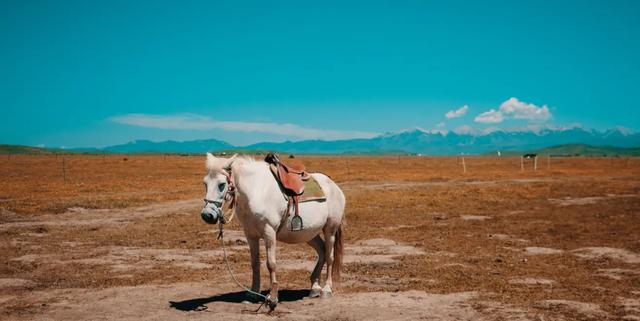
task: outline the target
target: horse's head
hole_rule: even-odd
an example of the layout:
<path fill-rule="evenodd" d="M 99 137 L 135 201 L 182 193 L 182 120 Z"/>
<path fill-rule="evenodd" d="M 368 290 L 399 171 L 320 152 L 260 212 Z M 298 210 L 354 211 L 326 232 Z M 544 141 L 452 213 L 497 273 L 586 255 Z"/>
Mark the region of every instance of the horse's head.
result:
<path fill-rule="evenodd" d="M 233 195 L 229 195 L 233 188 L 231 172 L 231 166 L 236 157 L 235 155 L 230 158 L 217 158 L 210 153 L 207 153 L 207 158 L 206 163 L 207 173 L 203 180 L 205 187 L 205 198 L 204 196 L 205 205 L 201 212 L 201 216 L 204 221 L 210 224 L 215 224 L 220 220 L 225 223 L 224 213 L 222 208 L 226 200 L 232 201 Z"/>

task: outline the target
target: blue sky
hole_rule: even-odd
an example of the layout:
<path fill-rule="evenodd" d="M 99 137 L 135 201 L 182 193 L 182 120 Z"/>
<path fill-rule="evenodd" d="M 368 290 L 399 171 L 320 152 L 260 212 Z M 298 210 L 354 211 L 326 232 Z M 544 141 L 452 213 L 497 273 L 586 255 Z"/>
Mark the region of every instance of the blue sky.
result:
<path fill-rule="evenodd" d="M 640 83 L 640 1 L 568 1 L 559 4 L 546 1 L 370 1 L 354 2 L 256 1 L 25 1 L 0 0 L 0 143 L 77 147 L 112 145 L 135 139 L 176 140 L 219 138 L 238 145 L 267 140 L 364 137 L 405 128 L 480 130 L 489 128 L 558 127 L 578 125 L 588 128 L 604 129 L 619 126 L 639 130 L 640 118 L 636 103 Z"/>

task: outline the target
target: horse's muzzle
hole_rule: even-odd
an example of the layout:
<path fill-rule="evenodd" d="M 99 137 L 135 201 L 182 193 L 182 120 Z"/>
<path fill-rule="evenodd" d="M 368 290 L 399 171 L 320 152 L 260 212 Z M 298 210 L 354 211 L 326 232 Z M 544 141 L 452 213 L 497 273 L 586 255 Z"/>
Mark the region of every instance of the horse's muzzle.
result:
<path fill-rule="evenodd" d="M 223 218 L 223 214 L 221 209 L 214 207 L 204 207 L 201 213 L 201 217 L 206 223 L 211 224 L 215 224 L 219 221 L 218 220 Z"/>
<path fill-rule="evenodd" d="M 201 215 L 202 218 L 206 223 L 211 224 L 216 224 L 218 220 L 217 216 L 212 215 L 214 214 L 202 212 Z"/>

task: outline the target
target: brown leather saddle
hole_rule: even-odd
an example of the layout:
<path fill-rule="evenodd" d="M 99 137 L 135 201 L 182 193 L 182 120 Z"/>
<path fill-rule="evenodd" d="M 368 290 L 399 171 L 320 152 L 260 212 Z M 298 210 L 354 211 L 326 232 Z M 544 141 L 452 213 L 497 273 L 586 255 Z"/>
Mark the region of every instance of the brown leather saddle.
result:
<path fill-rule="evenodd" d="M 294 216 L 292 219 L 292 230 L 298 231 L 302 229 L 302 221 L 299 215 L 298 197 L 304 193 L 305 181 L 309 179 L 309 175 L 306 171 L 305 166 L 301 164 L 290 164 L 288 165 L 281 162 L 277 155 L 270 153 L 266 155 L 265 160 L 270 166 L 271 171 L 286 197 L 288 202 L 286 215 L 283 220 L 288 216 L 292 206 L 294 209 Z"/>

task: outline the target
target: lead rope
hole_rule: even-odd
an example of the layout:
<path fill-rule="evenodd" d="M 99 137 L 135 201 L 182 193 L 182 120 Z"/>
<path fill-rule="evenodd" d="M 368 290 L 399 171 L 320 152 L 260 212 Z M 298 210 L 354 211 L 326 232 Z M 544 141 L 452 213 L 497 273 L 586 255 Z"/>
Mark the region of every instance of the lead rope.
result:
<path fill-rule="evenodd" d="M 277 301 L 273 301 L 269 295 L 264 295 L 260 293 L 251 290 L 238 281 L 234 274 L 229 262 L 227 252 L 224 243 L 224 232 L 222 220 L 219 224 L 219 234 L 217 238 L 220 240 L 221 246 L 223 250 L 224 258 L 225 263 L 228 271 L 234 282 L 240 287 L 246 291 L 259 297 L 263 299 L 262 304 L 252 313 L 258 313 L 266 303 L 269 308 L 269 314 L 274 311 L 274 310 L 277 305 Z"/>

